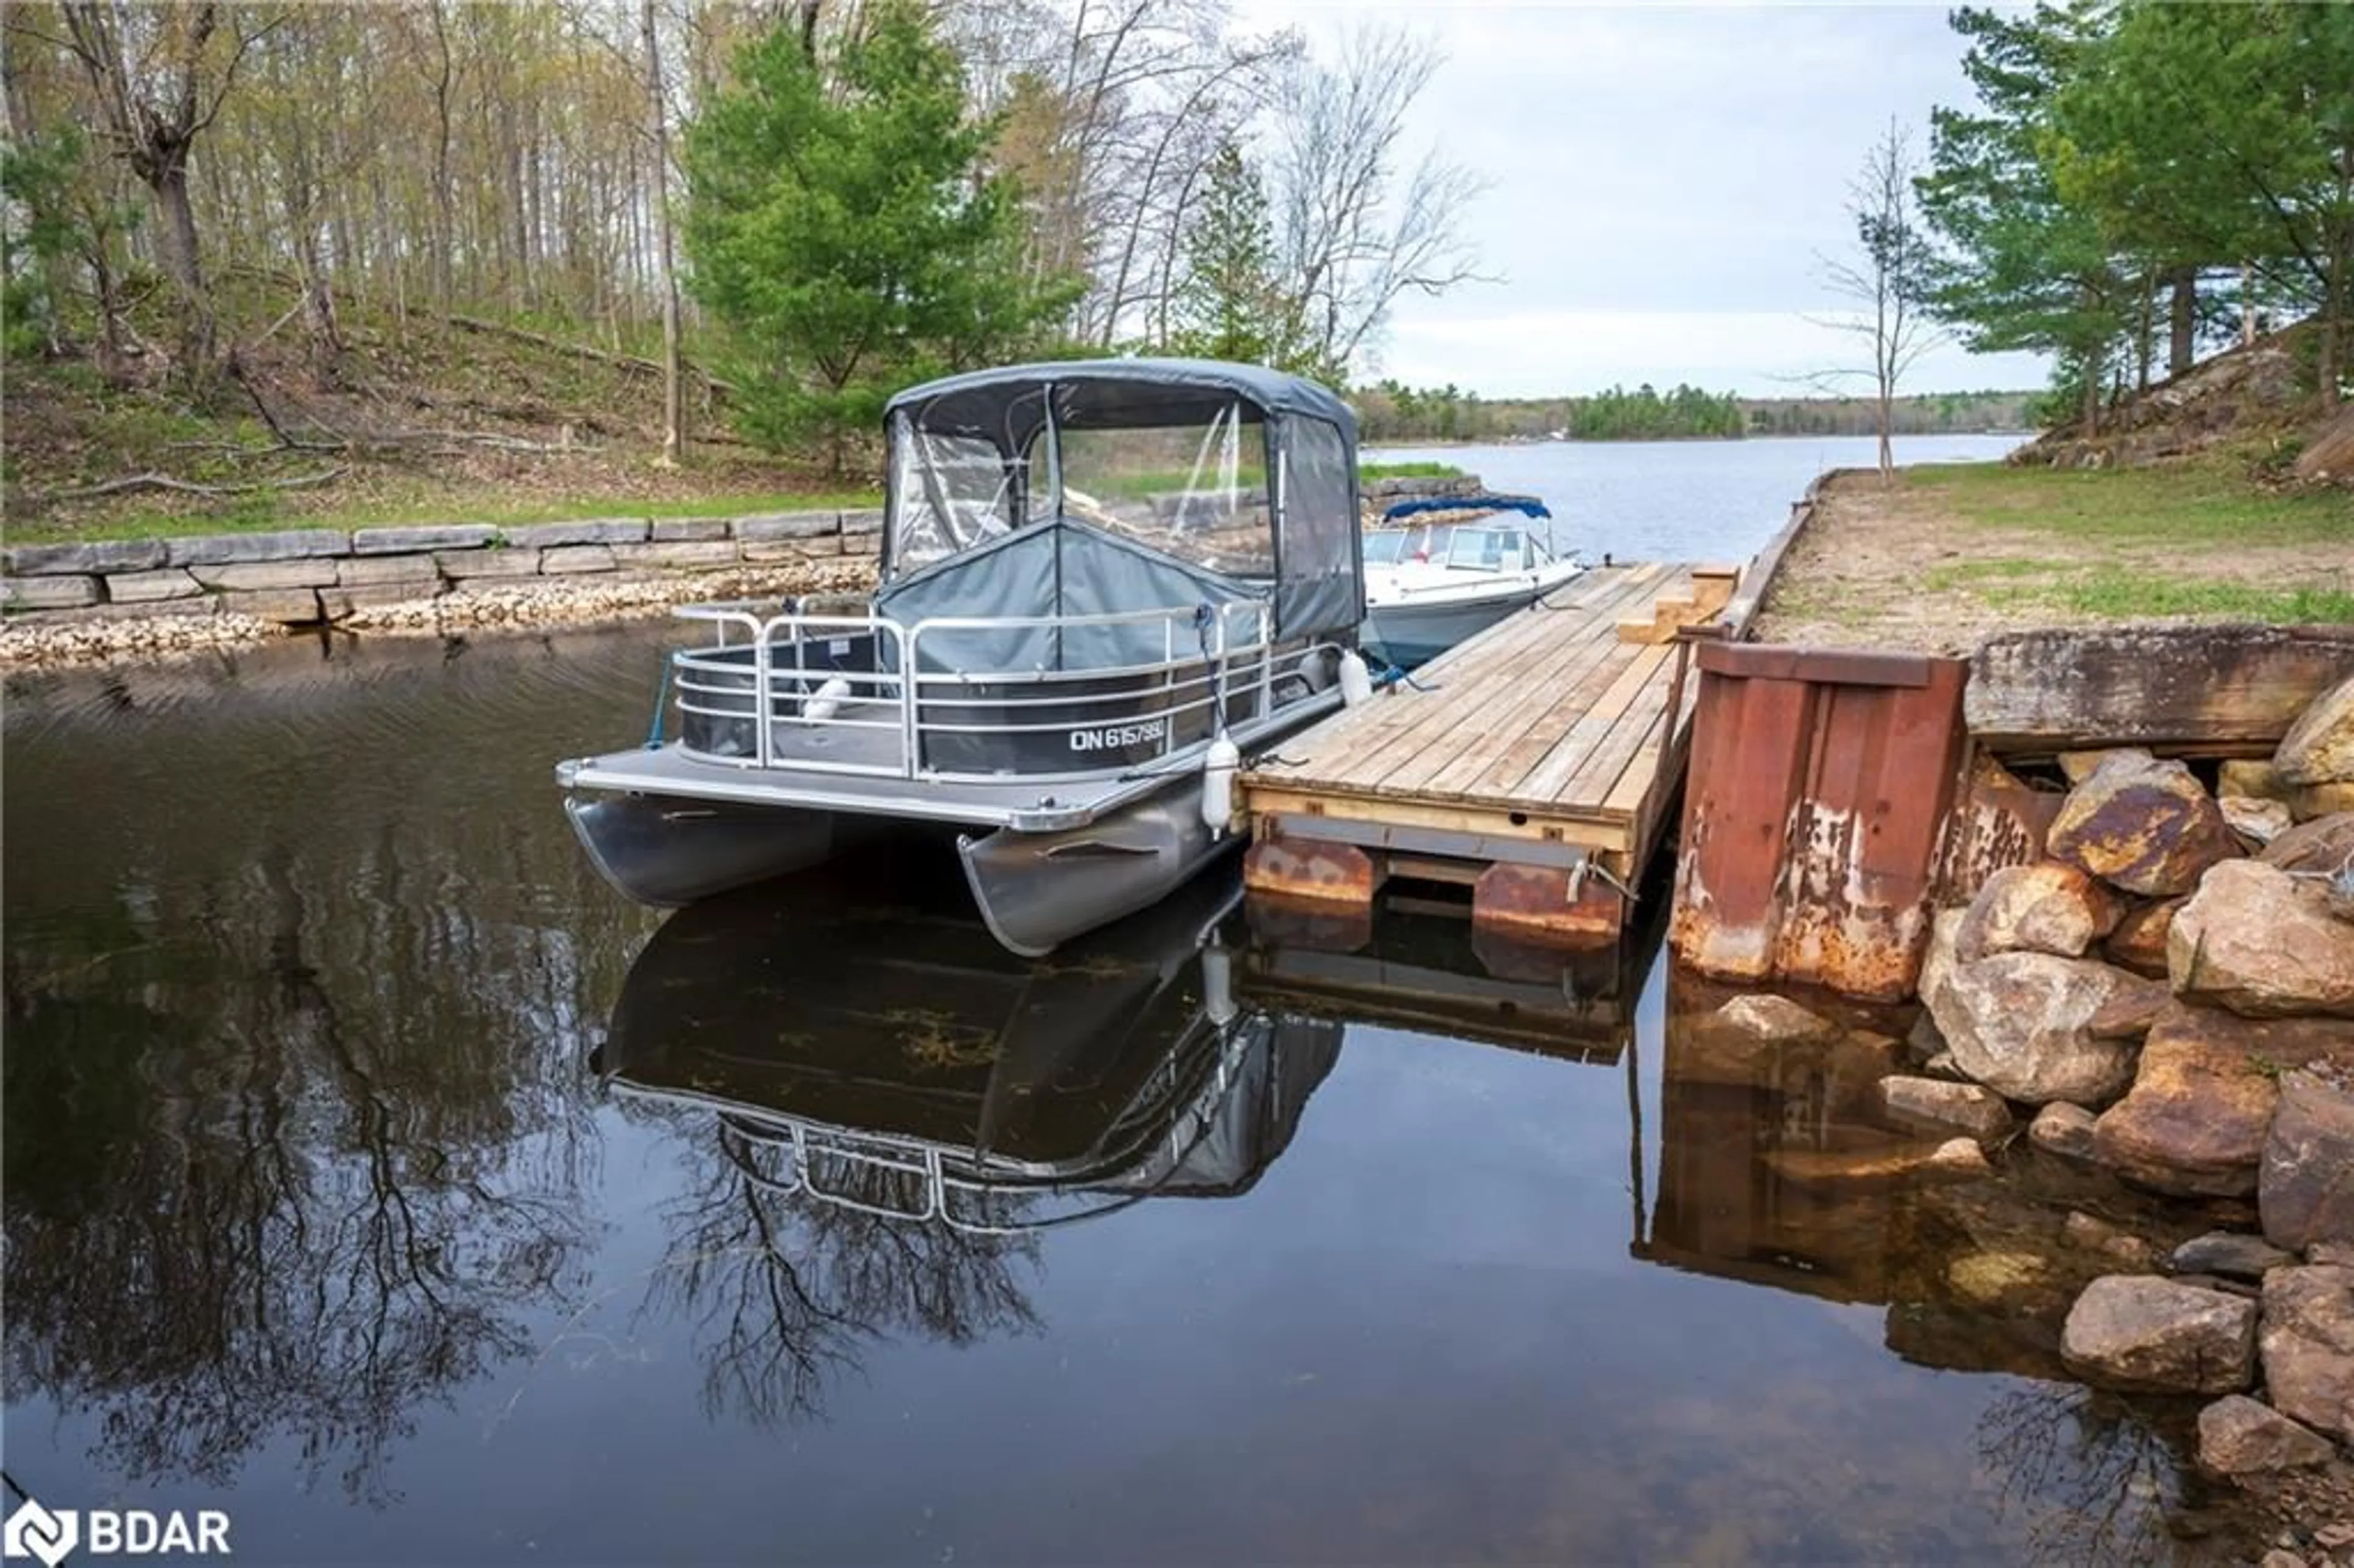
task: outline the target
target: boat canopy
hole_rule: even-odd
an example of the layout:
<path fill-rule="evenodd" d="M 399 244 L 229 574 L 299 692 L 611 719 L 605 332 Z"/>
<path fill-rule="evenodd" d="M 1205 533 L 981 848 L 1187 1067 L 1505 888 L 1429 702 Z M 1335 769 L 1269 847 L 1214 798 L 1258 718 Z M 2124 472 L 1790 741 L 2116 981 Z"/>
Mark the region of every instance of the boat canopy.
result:
<path fill-rule="evenodd" d="M 1519 495 L 1479 494 L 1476 495 L 1419 498 L 1400 502 L 1386 509 L 1383 514 L 1384 521 L 1394 521 L 1426 513 L 1469 511 L 1517 511 L 1533 518 L 1550 519 L 1552 514 L 1548 507 L 1536 497 Z"/>
<path fill-rule="evenodd" d="M 1163 607 L 1176 577 L 1140 568 L 1140 556 L 1165 558 L 1197 584 L 1204 574 L 1227 592 L 1193 592 L 1187 602 L 1238 596 L 1274 600 L 1276 634 L 1282 639 L 1346 633 L 1363 619 L 1354 416 L 1331 392 L 1313 383 L 1259 366 L 1172 358 L 1040 363 L 956 376 L 907 389 L 886 405 L 886 519 L 878 606 L 888 613 L 1062 616 Z M 1035 547 L 1016 552 L 1036 591 L 987 595 L 988 608 L 934 580 L 968 552 L 1035 531 Z M 1140 548 L 1107 550 L 1107 539 Z"/>

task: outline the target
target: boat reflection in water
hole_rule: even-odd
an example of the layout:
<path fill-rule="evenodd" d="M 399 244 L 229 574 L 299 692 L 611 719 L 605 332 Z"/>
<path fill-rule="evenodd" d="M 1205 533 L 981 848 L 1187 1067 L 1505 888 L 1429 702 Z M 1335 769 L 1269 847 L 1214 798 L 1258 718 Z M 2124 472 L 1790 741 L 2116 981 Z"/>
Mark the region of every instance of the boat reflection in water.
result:
<path fill-rule="evenodd" d="M 1246 1192 L 1288 1144 L 1307 1099 L 1338 1060 L 1341 1025 L 1237 1007 L 1221 930 L 1240 898 L 1234 875 L 1202 878 L 1162 904 L 1034 962 L 1008 954 L 970 909 L 896 900 L 938 879 L 871 863 L 752 889 L 686 908 L 663 926 L 632 968 L 594 1066 L 627 1099 L 715 1111 L 725 1160 L 766 1193 L 981 1235 L 1026 1232 L 1114 1211 L 1151 1196 L 1230 1196 Z"/>

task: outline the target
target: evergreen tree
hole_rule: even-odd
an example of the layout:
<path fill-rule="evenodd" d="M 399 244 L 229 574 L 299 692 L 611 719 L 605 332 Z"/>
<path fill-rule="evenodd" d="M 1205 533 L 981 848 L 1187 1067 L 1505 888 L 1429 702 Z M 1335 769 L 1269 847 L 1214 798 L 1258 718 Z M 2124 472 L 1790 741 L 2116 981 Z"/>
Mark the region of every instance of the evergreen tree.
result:
<path fill-rule="evenodd" d="M 1979 113 L 1940 107 L 1932 117 L 1931 171 L 1917 185 L 1923 214 L 1951 250 L 1934 272 L 1933 308 L 1974 351 L 2037 350 L 2055 354 L 2062 384 L 2074 389 L 2088 426 L 2094 424 L 2113 352 L 2131 323 L 2139 291 L 2093 215 L 2063 199 L 2048 156 L 2055 98 L 2098 28 L 2094 13 L 2075 0 L 2066 6 L 2043 5 L 2024 18 L 1970 7 L 1954 12 L 1951 25 L 1971 41 L 1962 66 L 1979 96 Z"/>
<path fill-rule="evenodd" d="M 970 116 L 960 64 L 916 0 L 884 0 L 823 56 L 795 29 L 779 26 L 742 51 L 728 87 L 716 95 L 685 136 L 689 196 L 684 230 L 695 294 L 730 331 L 740 366 L 739 423 L 748 439 L 779 449 L 821 439 L 838 474 L 852 438 L 875 429 L 891 392 L 918 379 L 1004 357 L 1034 336 L 1074 296 L 1068 283 L 1035 284 L 1022 261 L 1023 233 L 1013 191 L 984 168 L 994 128 Z"/>
<path fill-rule="evenodd" d="M 1273 274 L 1274 244 L 1267 201 L 1258 174 L 1231 138 L 1214 154 L 1200 209 L 1186 235 L 1186 274 L 1175 304 L 1179 327 L 1172 344 L 1182 352 L 1224 361 L 1277 364 L 1283 360 L 1284 311 Z"/>

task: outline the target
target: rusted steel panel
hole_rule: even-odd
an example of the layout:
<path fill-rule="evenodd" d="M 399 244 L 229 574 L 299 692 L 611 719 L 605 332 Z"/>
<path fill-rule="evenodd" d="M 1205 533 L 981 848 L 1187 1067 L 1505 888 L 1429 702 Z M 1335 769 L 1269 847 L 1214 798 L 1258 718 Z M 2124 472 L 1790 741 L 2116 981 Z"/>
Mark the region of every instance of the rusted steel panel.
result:
<path fill-rule="evenodd" d="M 1942 847 L 1935 897 L 1942 906 L 1968 902 L 1994 870 L 2043 859 L 2047 834 L 2066 798 L 2062 792 L 2035 789 L 1990 756 L 1981 752 L 1972 758 L 1963 796 L 1956 804 Z"/>
<path fill-rule="evenodd" d="M 1625 899 L 1605 878 L 1571 870 L 1497 863 L 1484 870 L 1473 889 L 1474 928 L 1492 930 L 1523 941 L 1575 946 L 1616 943 L 1623 923 Z"/>
<path fill-rule="evenodd" d="M 1252 893 L 1277 898 L 1370 906 L 1381 880 L 1373 859 L 1360 847 L 1329 841 L 1264 834 L 1254 839 L 1245 859 L 1245 884 Z"/>
<path fill-rule="evenodd" d="M 1966 737 L 1960 713 L 1967 666 L 1963 661 L 1765 645 L 1704 644 L 1670 940 L 1680 959 L 1706 974 L 1744 980 L 1777 980 L 1823 985 L 1845 994 L 1893 1001 L 1910 993 L 1926 939 L 1943 827 L 1955 799 Z"/>

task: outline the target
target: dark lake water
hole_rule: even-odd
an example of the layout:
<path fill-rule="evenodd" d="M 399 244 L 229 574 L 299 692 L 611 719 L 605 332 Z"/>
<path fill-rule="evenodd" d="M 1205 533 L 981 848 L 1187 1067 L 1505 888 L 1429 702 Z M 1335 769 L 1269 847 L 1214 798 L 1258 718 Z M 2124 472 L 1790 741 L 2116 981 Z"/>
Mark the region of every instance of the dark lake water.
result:
<path fill-rule="evenodd" d="M 2121 1196 L 2015 1159 L 1999 1182 L 1918 1189 L 1840 1176 L 1839 1160 L 1888 1141 L 1868 1112 L 1885 1038 L 1764 1057 L 1731 1048 L 1701 1020 L 1723 995 L 1669 974 L 1652 936 L 1576 962 L 1476 946 L 1459 920 L 1404 912 L 1359 933 L 1237 910 L 1230 874 L 1036 965 L 1007 958 L 971 919 L 949 862 L 916 844 L 669 917 L 626 906 L 581 862 L 559 810 L 549 763 L 642 734 L 664 630 L 646 627 L 545 637 L 281 647 L 168 665 L 10 677 L 5 707 L 5 1441 L 9 1480 L 54 1508 L 227 1509 L 239 1560 L 285 1563 L 2206 1561 L 2227 1537 L 2184 1467 L 2184 1410 L 2094 1396 L 2061 1378 L 2053 1354 L 2069 1209 L 2124 1219 Z"/>

